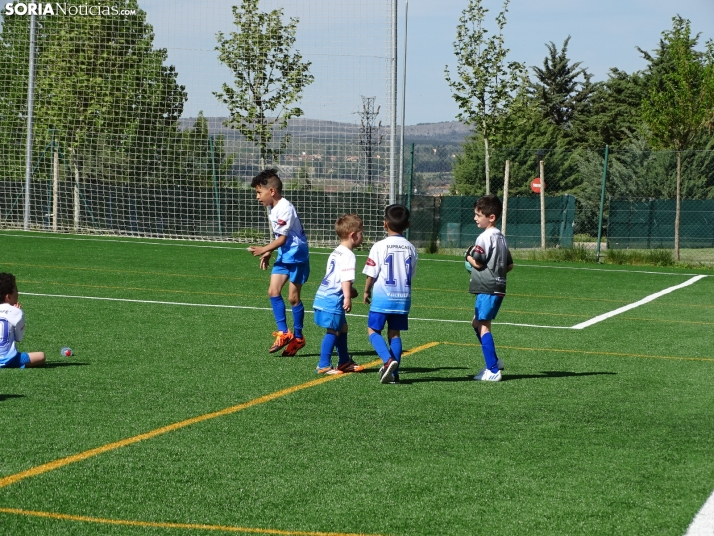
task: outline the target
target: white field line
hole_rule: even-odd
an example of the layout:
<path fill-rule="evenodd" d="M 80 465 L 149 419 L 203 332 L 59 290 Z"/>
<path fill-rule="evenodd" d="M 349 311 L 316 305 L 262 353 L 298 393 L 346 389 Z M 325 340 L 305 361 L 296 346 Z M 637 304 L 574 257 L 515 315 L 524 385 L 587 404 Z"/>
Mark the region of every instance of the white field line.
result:
<path fill-rule="evenodd" d="M 698 275 L 678 285 L 670 287 L 656 293 L 650 295 L 636 302 L 603 314 L 581 323 L 572 326 L 572 329 L 580 330 L 630 310 L 650 302 L 662 296 L 670 293 L 693 284 L 698 281 L 706 277 L 706 275 Z"/>
<path fill-rule="evenodd" d="M 135 299 L 72 295 L 50 294 L 22 292 L 22 295 L 44 297 L 94 300 L 136 303 L 166 305 L 198 307 L 235 309 L 243 309 L 265 311 L 272 311 L 271 307 L 260 307 L 233 305 L 178 302 L 150 300 L 141 300 Z M 460 320 L 438 319 L 410 317 L 410 320 L 419 321 L 472 324 L 470 320 Z M 500 325 L 505 325 L 551 329 L 572 329 L 572 328 L 561 326 L 550 326 L 510 323 L 493 323 Z M 348 313 L 346 316 L 367 318 L 368 315 Z M 314 311 L 305 309 L 306 313 L 314 314 Z"/>
<path fill-rule="evenodd" d="M 714 535 L 714 493 L 712 493 L 701 509 L 697 514 L 688 528 L 688 529 L 684 536 L 710 536 Z"/>

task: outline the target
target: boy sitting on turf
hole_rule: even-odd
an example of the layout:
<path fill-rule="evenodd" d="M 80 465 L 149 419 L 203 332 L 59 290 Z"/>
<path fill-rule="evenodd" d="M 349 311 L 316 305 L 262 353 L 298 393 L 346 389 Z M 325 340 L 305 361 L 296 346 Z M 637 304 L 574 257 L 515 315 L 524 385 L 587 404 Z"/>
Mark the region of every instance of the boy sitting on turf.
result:
<path fill-rule="evenodd" d="M 340 217 L 335 224 L 335 230 L 340 239 L 340 244 L 331 254 L 327 262 L 326 275 L 317 291 L 313 306 L 315 324 L 327 330 L 322 342 L 319 362 L 316 370 L 318 374 L 338 374 L 363 371 L 364 367 L 354 362 L 348 353 L 347 340 L 348 326 L 345 314 L 352 309 L 352 298 L 357 297 L 357 292 L 352 285 L 355 279 L 356 259 L 352 250 L 363 242 L 363 222 L 357 214 L 348 214 Z M 337 347 L 338 359 L 337 367 L 332 369 L 331 354 L 335 346 Z"/>
<path fill-rule="evenodd" d="M 504 236 L 495 224 L 502 214 L 502 204 L 498 197 L 491 194 L 478 199 L 474 206 L 475 218 L 478 228 L 486 230 L 477 238 L 474 246 L 470 247 L 465 256 L 466 261 L 472 266 L 469 293 L 476 294 L 475 309 L 472 325 L 481 344 L 486 366 L 477 373 L 474 380 L 501 382 L 504 365 L 497 356 L 495 345 L 491 331 L 491 321 L 495 319 L 506 292 L 506 273 L 513 269 L 513 261 Z"/>
<path fill-rule="evenodd" d="M 276 338 L 269 352 L 274 353 L 286 346 L 282 356 L 294 356 L 306 343 L 302 332 L 304 323 L 304 308 L 300 295 L 303 284 L 307 282 L 310 273 L 308 242 L 299 217 L 293 205 L 281 195 L 282 189 L 282 182 L 275 169 L 266 169 L 253 178 L 251 185 L 256 191 L 257 200 L 269 209 L 269 217 L 274 234 L 274 240 L 265 246 L 247 248 L 255 256 L 260 257 L 260 268 L 265 270 L 269 267 L 272 251 L 278 250 L 277 258 L 272 269 L 268 292 L 278 331 L 273 333 Z M 289 279 L 289 301 L 291 305 L 294 324 L 294 333 L 289 331 L 286 320 L 286 309 L 281 292 Z"/>
<path fill-rule="evenodd" d="M 363 273 L 367 275 L 363 298 L 366 304 L 371 304 L 368 320 L 368 333 L 370 342 L 384 363 L 379 372 L 380 383 L 398 383 L 399 379 L 398 371 L 402 353 L 401 330 L 408 330 L 408 315 L 411 303 L 411 282 L 416 271 L 417 257 L 416 249 L 402 234 L 409 226 L 409 211 L 404 205 L 394 204 L 386 207 L 384 218 L 384 227 L 388 235 L 385 239 L 374 244 L 370 251 Z M 389 347 L 381 334 L 386 322 L 388 326 Z"/>
<path fill-rule="evenodd" d="M 40 352 L 20 353 L 16 348 L 15 342 L 21 342 L 24 334 L 25 324 L 24 314 L 18 301 L 18 292 L 15 275 L 7 273 L 0 273 L 0 294 L 3 298 L 3 303 L 0 304 L 0 368 L 21 368 L 41 366 L 45 364 L 45 354 Z"/>

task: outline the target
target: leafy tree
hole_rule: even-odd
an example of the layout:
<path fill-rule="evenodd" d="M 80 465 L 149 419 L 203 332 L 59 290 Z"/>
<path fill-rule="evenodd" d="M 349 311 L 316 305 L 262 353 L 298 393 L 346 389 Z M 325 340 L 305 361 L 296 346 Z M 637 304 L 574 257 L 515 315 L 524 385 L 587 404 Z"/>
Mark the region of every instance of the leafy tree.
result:
<path fill-rule="evenodd" d="M 305 87 L 312 83 L 314 78 L 309 72 L 310 62 L 303 62 L 299 51 L 293 51 L 299 19 L 291 17 L 288 23 L 283 23 L 283 9 L 278 9 L 265 13 L 258 10 L 259 0 L 242 0 L 241 7 L 233 6 L 234 25 L 239 29 L 227 37 L 221 32 L 217 33 L 219 59 L 234 72 L 234 88 L 225 82 L 222 86 L 222 92 L 214 92 L 215 96 L 228 107 L 230 118 L 224 124 L 238 130 L 248 140 L 256 145 L 260 152 L 261 166 L 271 162 L 288 147 L 290 137 L 287 132 L 275 140 L 275 130 L 286 130 L 290 118 L 303 116 L 303 111 L 298 107 L 292 107 L 300 98 Z"/>
<path fill-rule="evenodd" d="M 25 144 L 27 112 L 27 72 L 29 60 L 29 17 L 3 16 L 2 29 L 0 33 L 0 178 L 19 180 L 24 179 L 25 165 Z"/>
<path fill-rule="evenodd" d="M 179 176 L 192 180 L 196 185 L 207 186 L 213 184 L 213 171 L 215 166 L 216 178 L 218 184 L 225 187 L 229 181 L 235 159 L 233 155 L 227 154 L 225 146 L 225 138 L 223 134 L 216 136 L 212 139 L 209 133 L 208 122 L 201 111 L 195 121 L 193 126 L 183 131 L 173 147 L 174 153 L 172 158 L 179 170 Z"/>
<path fill-rule="evenodd" d="M 446 80 L 451 87 L 454 99 L 461 110 L 456 118 L 475 126 L 484 147 L 485 192 L 490 194 L 490 151 L 489 144 L 499 133 L 504 124 L 503 120 L 508 113 L 518 87 L 520 78 L 525 69 L 523 64 L 516 62 L 505 63 L 509 49 L 504 48 L 503 30 L 505 26 L 507 9 L 510 0 L 505 0 L 501 11 L 496 18 L 498 33 L 489 38 L 485 37 L 488 32 L 483 26 L 484 17 L 488 11 L 482 4 L 482 0 L 469 0 L 468 6 L 464 9 L 458 26 L 454 50 L 457 60 L 457 69 L 458 79 L 452 79 L 447 66 L 445 70 Z"/>
<path fill-rule="evenodd" d="M 137 0 L 120 0 L 114 3 L 120 10 L 136 9 L 136 15 L 90 16 L 43 16 L 37 30 L 36 91 L 34 115 L 35 137 L 40 147 L 49 141 L 51 127 L 63 151 L 69 153 L 83 176 L 113 180 L 164 180 L 174 172 L 169 156 L 171 144 L 175 141 L 186 95 L 184 87 L 177 84 L 175 67 L 165 65 L 167 57 L 166 49 L 153 49 L 153 30 L 146 22 L 146 14 L 138 8 Z M 9 58 L 27 58 L 27 44 L 24 37 L 29 25 L 29 17 L 5 16 L 1 40 L 9 45 L 0 53 L 3 65 Z M 18 99 L 15 92 L 11 90 L 9 99 L 3 101 L 3 107 L 11 118 L 25 115 L 26 98 Z M 20 85 L 27 86 L 27 64 L 25 60 L 11 76 L 11 89 Z M 81 0 L 70 0 L 67 5 L 79 5 Z"/>
<path fill-rule="evenodd" d="M 567 36 L 559 52 L 553 41 L 546 45 L 550 54 L 543 60 L 543 68 L 533 67 L 537 81 L 533 85 L 533 93 L 544 118 L 563 130 L 568 130 L 576 116 L 589 104 L 589 100 L 598 85 L 591 83 L 592 75 L 584 68 L 580 68 L 581 62 L 571 63 L 567 55 L 567 48 L 571 37 Z M 577 79 L 582 76 L 582 81 Z"/>
<path fill-rule="evenodd" d="M 698 134 L 705 128 L 714 126 L 714 42 L 708 41 L 706 53 L 700 53 L 694 50 L 699 37 L 691 37 L 690 21 L 677 16 L 673 18 L 673 27 L 671 31 L 664 31 L 660 46 L 660 53 L 657 58 L 650 57 L 649 74 L 652 80 L 648 94 L 642 102 L 642 115 L 650 130 L 654 147 L 676 150 L 677 156 L 676 204 L 675 225 L 675 258 L 679 261 L 679 230 L 680 224 L 682 151 L 691 148 Z"/>
<path fill-rule="evenodd" d="M 608 78 L 604 83 L 593 84 L 594 89 L 585 106 L 573 117 L 568 137 L 573 145 L 600 150 L 606 145 L 616 148 L 623 148 L 629 145 L 632 135 L 641 130 L 642 124 L 640 109 L 646 90 L 646 83 L 641 73 L 629 74 L 616 68 L 611 68 Z"/>

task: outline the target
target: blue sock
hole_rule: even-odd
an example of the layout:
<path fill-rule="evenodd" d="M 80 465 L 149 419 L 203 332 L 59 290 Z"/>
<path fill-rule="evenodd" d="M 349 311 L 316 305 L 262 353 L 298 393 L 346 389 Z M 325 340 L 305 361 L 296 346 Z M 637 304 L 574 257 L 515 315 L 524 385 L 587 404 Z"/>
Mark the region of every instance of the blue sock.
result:
<path fill-rule="evenodd" d="M 393 355 L 395 359 L 399 362 L 401 361 L 402 351 L 402 342 L 400 337 L 395 337 L 390 340 L 390 348 Z M 398 366 L 395 372 L 396 374 L 398 371 Z"/>
<path fill-rule="evenodd" d="M 486 366 L 490 371 L 495 373 L 498 371 L 497 364 L 497 358 L 495 344 L 491 333 L 487 332 L 486 334 L 482 336 L 482 349 L 485 361 Z"/>
<path fill-rule="evenodd" d="M 347 333 L 340 333 L 337 339 L 336 344 L 338 356 L 338 366 L 342 364 L 350 362 L 350 357 L 348 353 L 347 338 Z"/>
<path fill-rule="evenodd" d="M 331 366 L 331 356 L 337 337 L 334 333 L 327 332 L 324 336 L 322 341 L 321 348 L 320 358 L 318 364 L 318 368 L 323 368 Z"/>
<path fill-rule="evenodd" d="M 379 333 L 374 333 L 369 336 L 370 343 L 385 364 L 389 359 L 393 357 L 385 341 Z"/>
<path fill-rule="evenodd" d="M 270 297 L 271 304 L 276 322 L 278 331 L 285 333 L 289 330 L 286 322 L 286 311 L 285 304 L 281 295 L 274 297 Z"/>
<path fill-rule="evenodd" d="M 292 306 L 292 311 L 294 323 L 294 334 L 296 338 L 302 339 L 303 335 L 302 333 L 304 322 L 304 307 L 302 301 L 295 306 Z"/>

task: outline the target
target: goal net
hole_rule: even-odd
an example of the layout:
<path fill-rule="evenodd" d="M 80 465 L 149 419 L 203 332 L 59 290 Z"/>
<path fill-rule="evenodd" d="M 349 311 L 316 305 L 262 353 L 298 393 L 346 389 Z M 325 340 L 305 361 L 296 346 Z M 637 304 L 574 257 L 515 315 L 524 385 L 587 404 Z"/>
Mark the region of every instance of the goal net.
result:
<path fill-rule="evenodd" d="M 21 227 L 24 222 L 29 67 L 31 43 L 31 11 L 35 9 L 33 140 L 31 161 L 29 227 L 38 230 L 259 242 L 270 237 L 265 211 L 257 202 L 249 181 L 263 168 L 276 167 L 284 185 L 283 195 L 296 206 L 313 245 L 334 244 L 334 222 L 341 214 L 355 212 L 363 217 L 368 241 L 381 238 L 383 208 L 389 200 L 392 45 L 392 1 L 386 0 L 216 0 L 197 2 L 116 0 L 100 4 L 72 0 L 60 3 L 15 2 L 3 9 L 0 39 L 0 226 Z"/>

